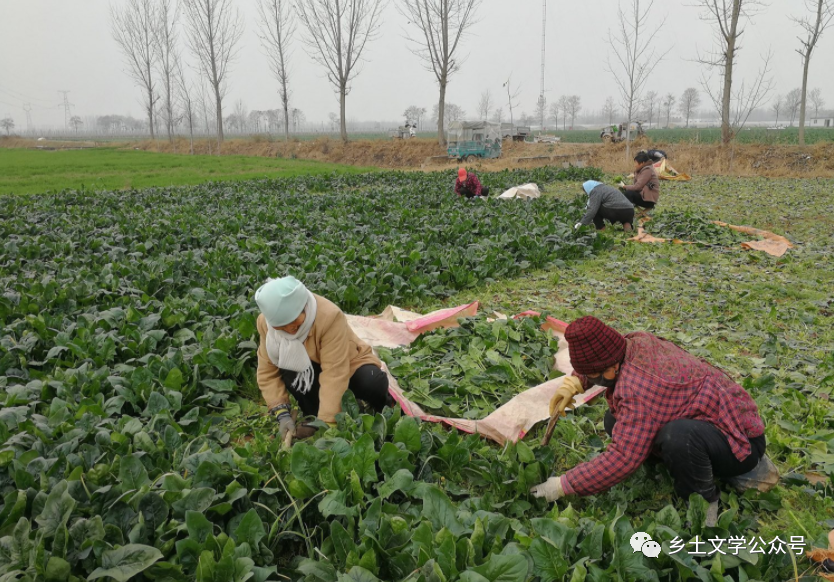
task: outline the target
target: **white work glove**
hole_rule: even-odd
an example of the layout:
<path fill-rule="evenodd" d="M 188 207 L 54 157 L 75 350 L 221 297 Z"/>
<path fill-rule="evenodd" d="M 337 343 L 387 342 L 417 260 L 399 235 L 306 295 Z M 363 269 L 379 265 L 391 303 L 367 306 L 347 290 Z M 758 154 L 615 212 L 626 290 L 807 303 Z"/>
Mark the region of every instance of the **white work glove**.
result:
<path fill-rule="evenodd" d="M 577 230 L 583 225 L 580 223 L 576 223 L 574 228 L 576 229 L 574 230 Z"/>
<path fill-rule="evenodd" d="M 531 488 L 530 493 L 536 498 L 544 498 L 549 502 L 553 502 L 565 496 L 565 493 L 562 486 L 561 477 L 552 477 L 545 482 Z"/>
<path fill-rule="evenodd" d="M 295 434 L 296 430 L 296 425 L 291 415 L 289 405 L 280 405 L 270 410 L 270 411 L 274 416 L 275 420 L 279 423 L 279 435 L 282 441 L 288 433 Z"/>
<path fill-rule="evenodd" d="M 626 184 L 625 183 L 621 181 L 619 184 L 620 189 L 621 188 L 625 188 L 626 186 Z"/>

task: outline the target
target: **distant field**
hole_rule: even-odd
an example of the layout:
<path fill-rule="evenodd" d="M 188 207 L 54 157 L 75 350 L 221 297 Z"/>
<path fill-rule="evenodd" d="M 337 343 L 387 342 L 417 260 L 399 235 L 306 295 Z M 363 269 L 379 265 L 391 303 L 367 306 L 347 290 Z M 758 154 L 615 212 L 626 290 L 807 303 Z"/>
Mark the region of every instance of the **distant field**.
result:
<path fill-rule="evenodd" d="M 676 128 L 672 129 L 650 129 L 646 132 L 648 137 L 652 140 L 659 143 L 675 143 L 688 142 L 712 144 L 720 142 L 721 134 L 720 128 Z M 737 137 L 737 143 L 754 143 L 794 145 L 798 144 L 798 128 L 793 127 L 781 130 L 768 130 L 764 128 L 753 128 L 741 131 Z M 580 130 L 568 131 L 551 131 L 547 133 L 561 137 L 563 142 L 570 143 L 596 143 L 600 141 L 600 130 Z M 811 144 L 822 142 L 834 142 L 834 129 L 818 128 L 806 128 L 806 143 Z"/>
<path fill-rule="evenodd" d="M 363 168 L 300 160 L 239 156 L 193 156 L 100 148 L 85 150 L 43 151 L 16 149 L 0 149 L 0 194 L 37 193 L 81 188 L 102 189 L 121 189 L 192 184 L 210 181 L 248 179 L 263 177 L 283 177 L 334 172 L 359 173 L 368 170 Z"/>

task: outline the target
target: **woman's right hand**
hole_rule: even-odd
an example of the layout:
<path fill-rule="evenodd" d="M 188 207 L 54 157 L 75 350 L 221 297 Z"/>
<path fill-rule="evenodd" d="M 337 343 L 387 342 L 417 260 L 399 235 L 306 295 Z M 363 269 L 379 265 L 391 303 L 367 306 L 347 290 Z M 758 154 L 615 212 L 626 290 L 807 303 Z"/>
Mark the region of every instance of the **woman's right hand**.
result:
<path fill-rule="evenodd" d="M 287 434 L 296 434 L 296 426 L 288 406 L 282 406 L 272 410 L 275 416 L 275 420 L 279 423 L 279 435 L 282 440 L 286 437 Z"/>

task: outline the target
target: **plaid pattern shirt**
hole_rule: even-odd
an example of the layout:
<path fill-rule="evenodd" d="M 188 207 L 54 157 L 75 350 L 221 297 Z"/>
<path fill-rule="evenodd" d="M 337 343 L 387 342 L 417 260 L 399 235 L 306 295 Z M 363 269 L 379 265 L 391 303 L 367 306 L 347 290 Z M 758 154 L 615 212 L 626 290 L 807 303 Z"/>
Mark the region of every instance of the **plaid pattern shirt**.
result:
<path fill-rule="evenodd" d="M 617 420 L 612 433 L 612 440 L 605 452 L 590 461 L 577 466 L 562 477 L 563 488 L 567 494 L 592 495 L 609 489 L 631 475 L 650 455 L 655 438 L 663 425 L 678 419 L 702 420 L 714 424 L 727 438 L 734 454 L 741 462 L 751 454 L 749 439 L 764 434 L 764 426 L 752 397 L 722 371 L 694 357 L 672 343 L 645 332 L 626 334 L 627 348 L 615 388 L 607 391 L 606 396 L 611 411 Z M 587 389 L 588 378 L 578 375 Z"/>
<path fill-rule="evenodd" d="M 467 179 L 463 182 L 458 178 L 455 185 L 455 191 L 458 196 L 466 196 L 468 197 L 481 196 L 482 192 L 482 186 L 480 180 L 472 173 L 467 173 Z"/>

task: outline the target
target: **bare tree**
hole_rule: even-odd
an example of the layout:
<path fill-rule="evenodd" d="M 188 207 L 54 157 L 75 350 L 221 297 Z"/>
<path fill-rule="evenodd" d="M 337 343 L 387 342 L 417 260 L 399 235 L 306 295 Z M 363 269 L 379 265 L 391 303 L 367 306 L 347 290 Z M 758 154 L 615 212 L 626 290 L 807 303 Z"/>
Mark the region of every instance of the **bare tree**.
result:
<path fill-rule="evenodd" d="M 489 114 L 493 107 L 493 103 L 491 93 L 489 90 L 485 90 L 481 95 L 478 107 L 478 111 L 481 119 L 486 121 L 489 117 Z"/>
<path fill-rule="evenodd" d="M 306 120 L 306 116 L 303 111 L 297 108 L 293 108 L 291 112 L 291 117 L 293 124 L 293 130 L 296 134 L 301 129 Z"/>
<path fill-rule="evenodd" d="M 70 120 L 70 125 L 74 128 L 76 135 L 77 135 L 79 127 L 84 124 L 80 117 L 76 115 L 77 116 L 72 116 Z"/>
<path fill-rule="evenodd" d="M 785 106 L 787 111 L 790 115 L 790 126 L 792 126 L 800 107 L 802 100 L 802 90 L 799 88 L 795 88 L 788 92 L 785 98 Z"/>
<path fill-rule="evenodd" d="M 642 101 L 642 105 L 646 114 L 648 118 L 649 127 L 651 127 L 655 112 L 658 95 L 656 91 L 648 91 L 645 97 Z"/>
<path fill-rule="evenodd" d="M 10 135 L 10 131 L 15 127 L 14 119 L 7 117 L 0 120 L 0 127 L 6 130 L 7 136 Z"/>
<path fill-rule="evenodd" d="M 561 95 L 556 104 L 562 114 L 563 127 L 563 131 L 567 129 L 567 119 L 569 115 L 570 109 L 569 101 L 569 97 L 565 95 Z"/>
<path fill-rule="evenodd" d="M 607 97 L 603 109 L 603 114 L 607 119 L 609 124 L 614 124 L 614 117 L 618 111 L 615 101 L 613 97 Z"/>
<path fill-rule="evenodd" d="M 382 0 L 297 0 L 296 6 L 299 17 L 308 32 L 305 41 L 310 57 L 326 70 L 328 79 L 335 89 L 339 97 L 340 109 L 340 130 L 341 138 L 346 144 L 348 140 L 346 110 L 346 98 L 350 91 L 350 84 L 359 71 L 358 66 L 367 43 L 375 37 L 378 29 L 382 7 Z"/>
<path fill-rule="evenodd" d="M 668 93 L 665 97 L 663 102 L 663 106 L 666 110 L 666 128 L 669 128 L 671 119 L 671 112 L 676 102 L 676 97 L 672 93 Z"/>
<path fill-rule="evenodd" d="M 455 104 L 447 102 L 442 109 L 445 116 L 444 122 L 444 126 L 452 122 L 461 120 L 466 116 L 465 111 L 462 107 Z M 438 104 L 434 104 L 432 112 L 432 119 L 437 120 L 437 116 L 440 115 L 440 109 Z"/>
<path fill-rule="evenodd" d="M 794 18 L 795 22 L 802 28 L 803 37 L 799 37 L 801 48 L 797 50 L 803 60 L 803 74 L 800 101 L 799 142 L 800 147 L 805 145 L 805 129 L 808 83 L 809 67 L 812 54 L 823 32 L 834 23 L 834 0 L 805 0 L 807 9 L 812 13 L 813 17 Z"/>
<path fill-rule="evenodd" d="M 236 119 L 237 127 L 240 132 L 247 132 L 247 124 L 249 117 L 248 109 L 242 99 L 239 99 L 235 104 L 233 114 Z"/>
<path fill-rule="evenodd" d="M 289 83 L 289 44 L 295 31 L 295 22 L 293 18 L 291 0 L 258 0 L 258 7 L 261 29 L 260 39 L 267 56 L 272 73 L 279 84 L 279 95 L 283 109 L 285 141 L 289 139 L 289 100 L 290 96 Z"/>
<path fill-rule="evenodd" d="M 212 123 L 213 118 L 216 125 L 217 120 L 215 107 L 212 103 L 212 99 L 210 89 L 206 87 L 206 83 L 200 82 L 198 86 L 197 101 L 199 109 L 203 117 L 205 133 L 208 137 L 214 130 Z M 211 140 L 207 140 L 210 156 L 212 153 L 212 149 Z"/>
<path fill-rule="evenodd" d="M 175 55 L 175 73 L 176 85 L 180 103 L 182 103 L 183 112 L 182 116 L 188 128 L 190 145 L 190 155 L 194 155 L 194 128 L 197 113 L 196 109 L 195 92 L 192 85 L 188 81 L 185 76 L 180 57 Z"/>
<path fill-rule="evenodd" d="M 655 0 L 628 0 L 627 11 L 618 3 L 618 26 L 615 33 L 609 32 L 609 42 L 615 57 L 614 63 L 608 62 L 608 69 L 615 79 L 626 115 L 626 155 L 630 160 L 630 130 L 643 90 L 651 72 L 661 59 L 657 56 L 653 31 L 662 28 L 663 22 L 650 29 L 649 20 Z"/>
<path fill-rule="evenodd" d="M 720 93 L 713 92 L 708 78 L 701 82 L 721 115 L 722 143 L 727 145 L 749 117 L 750 113 L 760 105 L 772 88 L 772 82 L 765 78 L 770 71 L 769 67 L 770 57 L 767 56 L 757 81 L 746 89 L 743 82 L 741 90 L 734 93 L 733 86 L 736 57 L 741 48 L 739 41 L 744 32 L 741 20 L 751 20 L 757 9 L 764 5 L 762 0 L 697 0 L 697 5 L 704 9 L 702 19 L 712 24 L 715 30 L 716 46 L 712 54 L 698 58 L 701 63 L 711 68 L 719 70 L 722 78 L 722 85 Z"/>
<path fill-rule="evenodd" d="M 561 110 L 558 102 L 554 102 L 556 103 L 551 103 L 549 111 L 550 119 L 553 120 L 557 130 L 558 130 L 558 122 L 560 118 L 561 114 Z"/>
<path fill-rule="evenodd" d="M 156 45 L 158 71 L 162 82 L 164 92 L 163 96 L 162 115 L 169 141 L 173 143 L 177 92 L 176 83 L 176 60 L 177 42 L 176 25 L 178 18 L 178 11 L 174 6 L 172 0 L 158 0 L 157 17 L 154 28 L 154 41 Z"/>
<path fill-rule="evenodd" d="M 495 109 L 495 111 L 493 115 L 493 120 L 498 123 L 501 124 L 503 120 L 503 108 L 499 107 Z"/>
<path fill-rule="evenodd" d="M 686 122 L 686 128 L 688 128 L 690 119 L 693 113 L 701 103 L 701 98 L 697 88 L 690 87 L 685 90 L 682 95 L 678 106 L 681 113 L 685 118 Z"/>
<path fill-rule="evenodd" d="M 575 121 L 576 117 L 582 108 L 581 101 L 581 97 L 574 95 L 568 97 L 566 103 L 567 109 L 567 113 L 570 118 L 571 122 L 571 128 L 573 129 L 575 125 Z"/>
<path fill-rule="evenodd" d="M 157 20 L 157 14 L 152 0 L 127 0 L 126 4 L 120 9 L 111 4 L 111 32 L 125 58 L 130 75 L 143 91 L 143 105 L 147 116 L 151 139 L 155 139 L 154 126 L 154 111 L 157 100 L 153 72 L 157 51 L 154 32 Z"/>
<path fill-rule="evenodd" d="M 475 14 L 482 0 L 403 0 L 398 3 L 400 10 L 412 26 L 416 27 L 418 36 L 408 38 L 418 46 L 415 52 L 424 62 L 427 69 L 433 73 L 439 85 L 438 107 L 440 111 L 437 117 L 438 125 L 438 141 L 441 146 L 447 145 L 443 122 L 446 116 L 442 110 L 446 102 L 447 86 L 451 78 L 459 69 L 463 61 L 457 55 L 463 38 L 469 30 L 477 21 Z"/>
<path fill-rule="evenodd" d="M 513 87 L 510 76 L 502 86 L 505 88 L 507 93 L 508 107 L 510 115 L 510 123 L 514 125 L 514 109 L 519 106 L 518 100 L 521 90 L 517 85 L 514 89 Z"/>
<path fill-rule="evenodd" d="M 819 117 L 819 112 L 825 105 L 825 101 L 819 88 L 813 88 L 808 94 L 808 100 L 811 104 L 814 110 L 814 117 L 817 118 Z"/>
<path fill-rule="evenodd" d="M 226 92 L 226 80 L 230 64 L 236 55 L 237 45 L 243 33 L 243 21 L 237 6 L 233 4 L 233 0 L 181 0 L 186 20 L 189 45 L 213 91 L 215 103 L 214 107 L 216 119 L 218 148 L 219 153 L 224 136 L 222 102 Z"/>
<path fill-rule="evenodd" d="M 772 111 L 775 113 L 776 117 L 775 125 L 774 127 L 778 129 L 779 116 L 781 112 L 784 108 L 784 99 L 782 95 L 778 95 L 774 100 L 771 106 Z"/>

